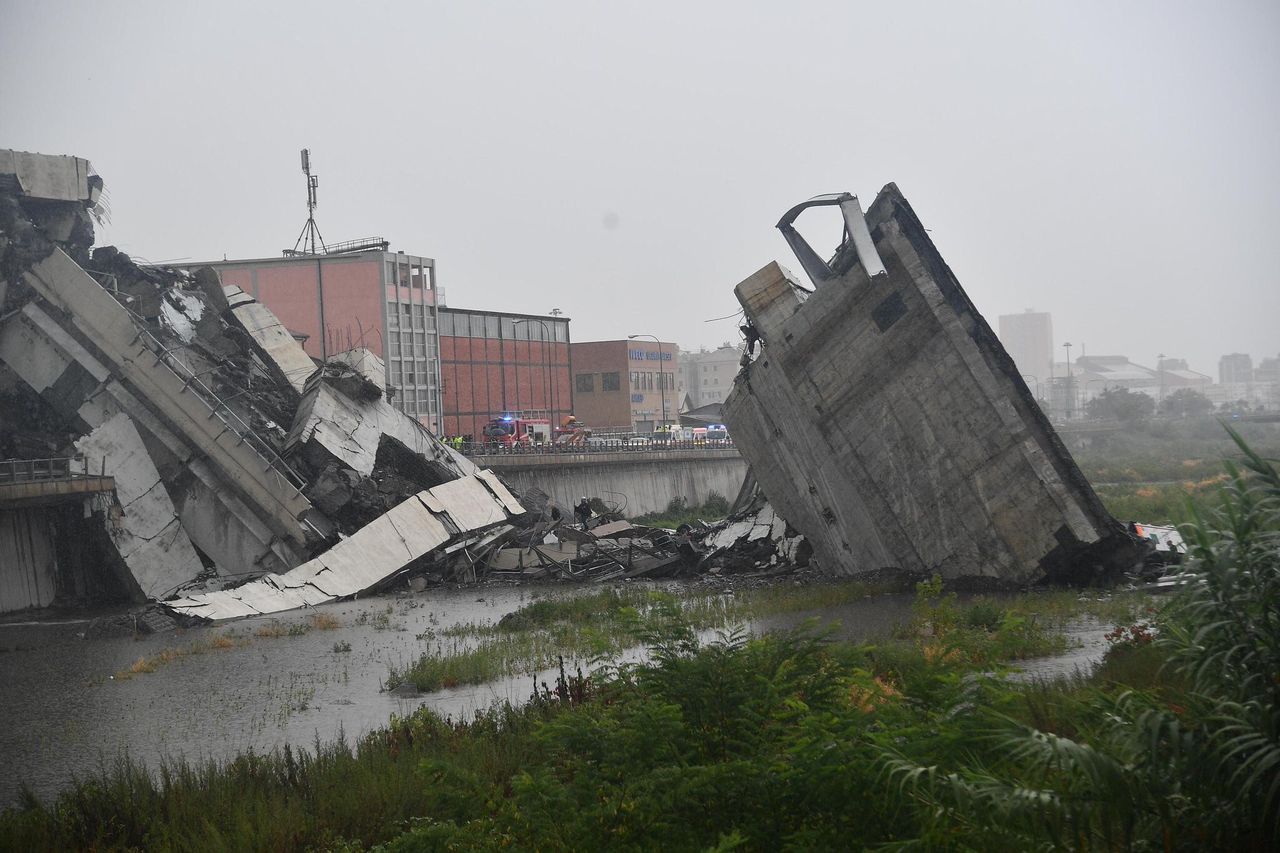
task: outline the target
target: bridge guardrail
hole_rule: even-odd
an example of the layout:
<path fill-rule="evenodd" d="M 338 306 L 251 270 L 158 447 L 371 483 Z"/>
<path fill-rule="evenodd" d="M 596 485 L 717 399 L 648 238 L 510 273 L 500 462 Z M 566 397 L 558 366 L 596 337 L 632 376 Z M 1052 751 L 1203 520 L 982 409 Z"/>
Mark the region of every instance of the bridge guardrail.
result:
<path fill-rule="evenodd" d="M 83 479 L 100 476 L 88 471 L 87 461 L 82 455 L 72 457 L 56 457 L 36 459 L 16 459 L 0 460 L 0 484 L 12 484 L 58 480 Z"/>
<path fill-rule="evenodd" d="M 512 455 L 552 455 L 633 452 L 640 453 L 683 451 L 727 450 L 736 449 L 731 440 L 717 440 L 689 441 L 682 440 L 638 442 L 634 443 L 622 440 L 605 440 L 593 443 L 562 445 L 546 443 L 530 445 L 514 445 L 508 446 L 491 442 L 468 442 L 454 448 L 468 456 Z"/>

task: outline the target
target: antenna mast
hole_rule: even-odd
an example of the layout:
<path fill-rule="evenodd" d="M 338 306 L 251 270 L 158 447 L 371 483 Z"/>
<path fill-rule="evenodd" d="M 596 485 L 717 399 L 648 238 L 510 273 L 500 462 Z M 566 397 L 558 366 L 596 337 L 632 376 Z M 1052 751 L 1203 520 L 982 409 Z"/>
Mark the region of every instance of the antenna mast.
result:
<path fill-rule="evenodd" d="M 325 245 L 314 218 L 314 211 L 317 205 L 317 198 L 318 176 L 311 174 L 310 149 L 301 149 L 301 160 L 302 170 L 307 179 L 307 197 L 308 219 L 298 238 L 292 251 L 285 254 L 317 254 L 317 243 L 321 252 L 327 252 Z"/>

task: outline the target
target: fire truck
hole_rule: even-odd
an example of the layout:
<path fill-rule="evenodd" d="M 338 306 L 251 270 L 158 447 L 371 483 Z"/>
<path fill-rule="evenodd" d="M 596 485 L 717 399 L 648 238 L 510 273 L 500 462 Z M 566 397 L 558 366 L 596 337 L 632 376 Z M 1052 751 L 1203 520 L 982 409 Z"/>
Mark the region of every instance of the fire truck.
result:
<path fill-rule="evenodd" d="M 549 418 L 530 417 L 520 413 L 508 412 L 490 420 L 484 430 L 484 443 L 491 446 L 509 449 L 554 443 L 557 447 L 568 447 L 584 444 L 592 431 L 572 414 L 561 418 L 560 425 L 552 429 Z"/>
<path fill-rule="evenodd" d="M 484 444 L 506 448 L 546 443 L 551 441 L 551 423 L 549 419 L 524 417 L 518 413 L 504 413 L 486 423 L 484 431 Z"/>

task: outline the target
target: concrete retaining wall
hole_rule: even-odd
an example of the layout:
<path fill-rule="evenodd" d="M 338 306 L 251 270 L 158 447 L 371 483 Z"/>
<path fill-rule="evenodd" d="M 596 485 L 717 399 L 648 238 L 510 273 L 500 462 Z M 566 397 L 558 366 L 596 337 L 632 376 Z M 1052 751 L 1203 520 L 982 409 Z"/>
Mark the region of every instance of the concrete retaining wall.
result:
<path fill-rule="evenodd" d="M 474 457 L 477 464 L 494 470 L 518 492 L 536 485 L 566 511 L 583 496 L 599 497 L 608 504 L 618 504 L 629 517 L 664 510 L 673 497 L 682 497 L 691 505 L 702 504 L 714 491 L 732 502 L 742 484 L 747 468 L 745 461 L 735 450 L 530 455 L 526 457 L 501 455 Z"/>
<path fill-rule="evenodd" d="M 56 589 L 56 555 L 46 509 L 38 507 L 23 509 L 0 509 L 0 613 L 29 608 L 46 606 L 52 603 Z"/>

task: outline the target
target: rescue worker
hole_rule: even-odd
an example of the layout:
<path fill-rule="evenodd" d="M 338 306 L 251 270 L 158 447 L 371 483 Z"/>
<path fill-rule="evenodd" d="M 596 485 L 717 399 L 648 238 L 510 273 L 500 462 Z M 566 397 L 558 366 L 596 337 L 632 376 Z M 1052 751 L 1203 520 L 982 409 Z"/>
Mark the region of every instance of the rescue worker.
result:
<path fill-rule="evenodd" d="M 583 529 L 585 530 L 588 521 L 592 514 L 590 503 L 587 497 L 583 496 L 580 501 L 574 508 L 575 517 Z"/>

